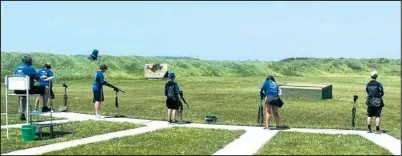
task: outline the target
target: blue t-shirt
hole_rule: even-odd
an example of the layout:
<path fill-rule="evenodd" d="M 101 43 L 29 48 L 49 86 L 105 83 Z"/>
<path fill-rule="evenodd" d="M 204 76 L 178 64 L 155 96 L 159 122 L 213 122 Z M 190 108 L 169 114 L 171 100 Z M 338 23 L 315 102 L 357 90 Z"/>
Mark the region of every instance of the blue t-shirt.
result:
<path fill-rule="evenodd" d="M 43 80 L 45 79 L 41 79 L 39 78 L 43 76 L 49 77 L 53 77 L 54 76 L 52 71 L 51 70 L 46 68 L 42 68 L 42 69 L 38 71 L 37 75 L 37 79 L 40 79 L 39 84 L 38 82 L 38 86 L 49 86 L 50 84 L 50 82 L 48 81 Z"/>
<path fill-rule="evenodd" d="M 263 84 L 260 89 L 260 91 L 264 92 L 266 96 L 278 96 L 279 88 L 277 83 L 271 80 L 266 80 Z"/>
<path fill-rule="evenodd" d="M 98 91 L 102 90 L 104 83 L 105 82 L 104 79 L 103 73 L 101 71 L 97 71 L 94 77 L 93 82 L 93 91 Z"/>
<path fill-rule="evenodd" d="M 19 65 L 15 70 L 14 73 L 14 75 L 26 75 L 30 77 L 30 88 L 33 88 L 35 82 L 34 80 L 38 78 L 36 78 L 37 74 L 36 70 L 32 67 L 24 63 L 24 64 Z"/>

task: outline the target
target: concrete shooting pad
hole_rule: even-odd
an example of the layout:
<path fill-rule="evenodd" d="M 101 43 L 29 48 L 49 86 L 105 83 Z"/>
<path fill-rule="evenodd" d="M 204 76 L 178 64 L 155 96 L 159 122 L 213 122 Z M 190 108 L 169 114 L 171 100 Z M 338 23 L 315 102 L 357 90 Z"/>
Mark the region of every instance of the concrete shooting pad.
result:
<path fill-rule="evenodd" d="M 280 87 L 282 90 L 282 96 L 286 96 L 307 97 L 317 99 L 332 99 L 333 95 L 332 94 L 332 84 L 301 84 L 291 83 L 287 83 L 285 84 L 280 86 Z"/>

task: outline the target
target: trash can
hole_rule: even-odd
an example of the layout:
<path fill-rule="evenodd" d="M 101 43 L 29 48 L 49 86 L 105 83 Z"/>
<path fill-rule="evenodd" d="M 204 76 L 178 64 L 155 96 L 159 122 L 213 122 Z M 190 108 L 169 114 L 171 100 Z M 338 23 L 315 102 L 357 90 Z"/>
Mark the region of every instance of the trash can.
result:
<path fill-rule="evenodd" d="M 35 141 L 36 135 L 36 131 L 37 127 L 33 125 L 23 125 L 21 131 L 22 129 L 22 141 L 25 142 L 31 141 Z"/>

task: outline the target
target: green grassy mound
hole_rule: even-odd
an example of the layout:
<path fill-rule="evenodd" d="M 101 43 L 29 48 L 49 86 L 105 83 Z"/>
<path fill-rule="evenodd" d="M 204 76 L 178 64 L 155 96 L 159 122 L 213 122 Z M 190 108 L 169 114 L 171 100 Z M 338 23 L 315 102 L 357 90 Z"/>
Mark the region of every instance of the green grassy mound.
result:
<path fill-rule="evenodd" d="M 99 61 L 92 62 L 88 60 L 86 56 L 53 54 L 47 53 L 31 53 L 34 60 L 33 66 L 37 69 L 41 68 L 45 62 L 50 62 L 57 78 L 66 80 L 79 79 L 91 79 L 98 68 L 100 63 L 104 63 L 108 65 L 109 69 L 107 76 L 110 78 L 129 79 L 143 77 L 143 71 L 145 63 L 167 63 L 169 71 L 175 71 L 177 75 L 181 77 L 188 76 L 266 76 L 269 74 L 280 76 L 334 76 L 357 75 L 367 75 L 372 70 L 374 65 L 382 76 L 400 76 L 400 59 L 386 59 L 382 58 L 372 59 L 346 59 L 342 58 L 336 59 L 304 58 L 291 58 L 276 62 L 244 61 L 213 61 L 190 58 L 154 57 L 128 56 L 109 56 L 105 55 L 101 56 Z M 16 66 L 21 63 L 21 57 L 24 53 L 6 52 L 1 52 L 1 71 L 2 79 L 13 72 Z"/>

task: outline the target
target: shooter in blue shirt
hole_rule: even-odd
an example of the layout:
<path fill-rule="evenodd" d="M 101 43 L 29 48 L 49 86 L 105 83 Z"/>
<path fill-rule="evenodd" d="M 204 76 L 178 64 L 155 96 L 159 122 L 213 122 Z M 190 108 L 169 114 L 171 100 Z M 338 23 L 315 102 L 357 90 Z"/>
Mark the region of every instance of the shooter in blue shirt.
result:
<path fill-rule="evenodd" d="M 16 69 L 14 71 L 14 75 L 18 75 L 22 76 L 25 75 L 29 76 L 30 80 L 30 87 L 29 94 L 44 94 L 45 90 L 45 87 L 35 86 L 34 85 L 35 81 L 38 81 L 40 78 L 37 77 L 37 73 L 35 69 L 32 66 L 31 68 L 33 61 L 32 56 L 28 54 L 26 54 L 20 59 L 22 60 L 22 64 L 18 65 Z M 26 108 L 27 97 L 23 96 L 20 96 L 19 98 L 20 108 L 19 106 L 20 119 L 22 120 L 26 120 L 26 114 L 25 116 Z M 17 94 L 26 94 L 26 91 L 24 90 L 15 90 L 14 93 Z"/>
<path fill-rule="evenodd" d="M 104 100 L 103 85 L 113 88 L 113 86 L 106 81 L 105 82 L 103 73 L 107 71 L 108 69 L 106 65 L 104 64 L 102 64 L 97 72 L 96 72 L 94 77 L 92 91 L 93 89 L 93 99 L 95 111 L 95 114 L 98 119 L 100 119 L 105 118 L 100 115 L 100 108 L 101 102 L 105 101 Z M 116 91 L 118 91 L 117 87 L 113 89 Z"/>
<path fill-rule="evenodd" d="M 41 97 L 43 98 L 43 103 L 42 112 L 46 112 L 51 111 L 52 103 L 52 99 L 54 99 L 54 94 L 52 88 L 52 81 L 54 77 L 54 75 L 51 69 L 51 67 L 50 63 L 46 63 L 41 70 L 38 71 L 37 78 L 43 78 L 39 80 L 38 85 L 38 86 L 42 86 L 46 87 L 45 92 Z M 40 97 L 37 97 L 35 103 L 35 105 L 33 113 L 35 113 L 40 112 L 36 109 L 38 109 L 38 106 Z M 49 99 L 50 100 L 50 108 L 47 103 Z"/>

